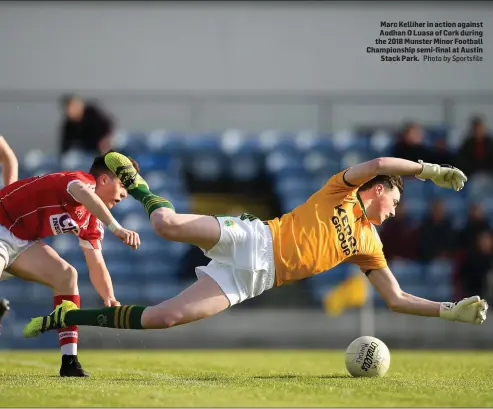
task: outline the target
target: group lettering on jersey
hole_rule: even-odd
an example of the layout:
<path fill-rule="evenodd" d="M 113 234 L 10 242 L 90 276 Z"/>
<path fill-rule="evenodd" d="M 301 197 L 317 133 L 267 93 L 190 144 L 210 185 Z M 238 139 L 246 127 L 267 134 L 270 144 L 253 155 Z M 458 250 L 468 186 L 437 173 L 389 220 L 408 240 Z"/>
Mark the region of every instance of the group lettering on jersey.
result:
<path fill-rule="evenodd" d="M 336 230 L 338 242 L 344 255 L 348 256 L 358 254 L 359 252 L 358 246 L 358 242 L 354 236 L 354 232 L 349 223 L 349 217 L 346 210 L 341 204 L 334 207 L 336 213 L 331 219 L 333 225 Z"/>
<path fill-rule="evenodd" d="M 83 225 L 79 226 L 71 217 L 67 212 L 62 214 L 56 214 L 49 217 L 52 230 L 55 236 L 56 235 L 68 233 L 72 233 L 78 236 L 80 232 L 80 229 L 86 229 L 89 223 L 89 219 L 85 220 Z"/>

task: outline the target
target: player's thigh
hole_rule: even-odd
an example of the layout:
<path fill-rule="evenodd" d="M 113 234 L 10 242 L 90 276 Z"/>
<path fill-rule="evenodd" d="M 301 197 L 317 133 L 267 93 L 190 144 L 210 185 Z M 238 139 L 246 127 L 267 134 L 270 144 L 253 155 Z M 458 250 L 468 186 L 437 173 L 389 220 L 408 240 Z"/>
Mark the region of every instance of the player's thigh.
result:
<path fill-rule="evenodd" d="M 191 214 L 178 214 L 167 208 L 160 208 L 153 212 L 151 216 L 151 223 L 158 234 L 169 240 L 189 243 L 205 250 L 209 250 L 214 247 L 219 240 L 221 235 L 221 230 L 218 222 L 216 218 L 212 216 Z"/>
<path fill-rule="evenodd" d="M 9 277 L 7 277 L 5 276 L 4 271 L 6 267 L 6 262 L 4 258 L 2 257 L 0 257 L 0 281 L 5 280 Z"/>
<path fill-rule="evenodd" d="M 145 328 L 165 328 L 188 323 L 212 316 L 228 308 L 230 303 L 220 286 L 209 276 L 203 275 L 192 285 L 173 298 L 155 306 L 146 309 L 142 317 L 142 323 Z"/>
<path fill-rule="evenodd" d="M 8 269 L 9 273 L 24 280 L 36 282 L 53 288 L 56 292 L 77 291 L 77 271 L 52 248 L 46 244 L 41 242 L 36 242 L 18 256 Z"/>

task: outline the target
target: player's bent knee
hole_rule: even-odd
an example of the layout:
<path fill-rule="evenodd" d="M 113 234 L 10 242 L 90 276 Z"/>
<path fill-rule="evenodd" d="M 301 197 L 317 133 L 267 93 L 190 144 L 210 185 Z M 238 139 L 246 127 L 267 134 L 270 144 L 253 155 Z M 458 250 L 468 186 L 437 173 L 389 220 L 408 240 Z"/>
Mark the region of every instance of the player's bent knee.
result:
<path fill-rule="evenodd" d="M 166 212 L 163 216 L 158 218 L 154 218 L 151 220 L 153 228 L 157 234 L 164 238 L 168 240 L 178 240 L 181 236 L 182 226 L 179 221 L 174 212 Z"/>
<path fill-rule="evenodd" d="M 72 265 L 67 264 L 59 274 L 55 275 L 55 281 L 53 284 L 53 289 L 58 292 L 68 293 L 71 294 L 75 294 L 77 290 L 78 274 L 76 269 Z"/>

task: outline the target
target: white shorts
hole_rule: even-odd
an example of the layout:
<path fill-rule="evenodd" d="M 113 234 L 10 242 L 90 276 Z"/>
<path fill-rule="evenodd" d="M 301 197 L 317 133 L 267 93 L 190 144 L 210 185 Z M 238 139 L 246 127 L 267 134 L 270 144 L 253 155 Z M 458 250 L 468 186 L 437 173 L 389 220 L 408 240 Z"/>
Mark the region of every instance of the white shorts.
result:
<path fill-rule="evenodd" d="M 230 306 L 240 303 L 247 299 L 255 297 L 274 286 L 275 270 L 273 255 L 272 235 L 269 226 L 264 224 L 261 220 L 255 219 L 251 221 L 247 219 L 243 220 L 239 217 L 217 217 L 217 218 L 220 225 L 221 235 L 218 243 L 209 251 L 203 250 L 205 255 L 213 260 L 206 266 L 200 266 L 195 269 L 197 277 L 206 274 L 216 281 L 230 301 Z"/>
<path fill-rule="evenodd" d="M 4 263 L 3 271 L 12 265 L 12 264 L 21 253 L 33 245 L 37 241 L 25 240 L 19 239 L 6 228 L 2 225 L 0 225 L 0 259 L 2 259 Z M 12 275 L 4 271 L 5 272 L 0 271 L 0 280 L 5 280 L 12 277 Z"/>

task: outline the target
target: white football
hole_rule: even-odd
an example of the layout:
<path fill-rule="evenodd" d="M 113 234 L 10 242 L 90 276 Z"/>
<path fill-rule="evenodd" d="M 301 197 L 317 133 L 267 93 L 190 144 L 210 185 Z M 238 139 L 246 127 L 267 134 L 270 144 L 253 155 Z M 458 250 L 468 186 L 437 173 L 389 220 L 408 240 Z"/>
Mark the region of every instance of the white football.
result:
<path fill-rule="evenodd" d="M 354 340 L 348 347 L 345 354 L 345 361 L 348 372 L 354 377 L 383 377 L 389 369 L 390 363 L 390 353 L 388 347 L 382 341 L 377 338 L 369 336 L 363 336 Z"/>

